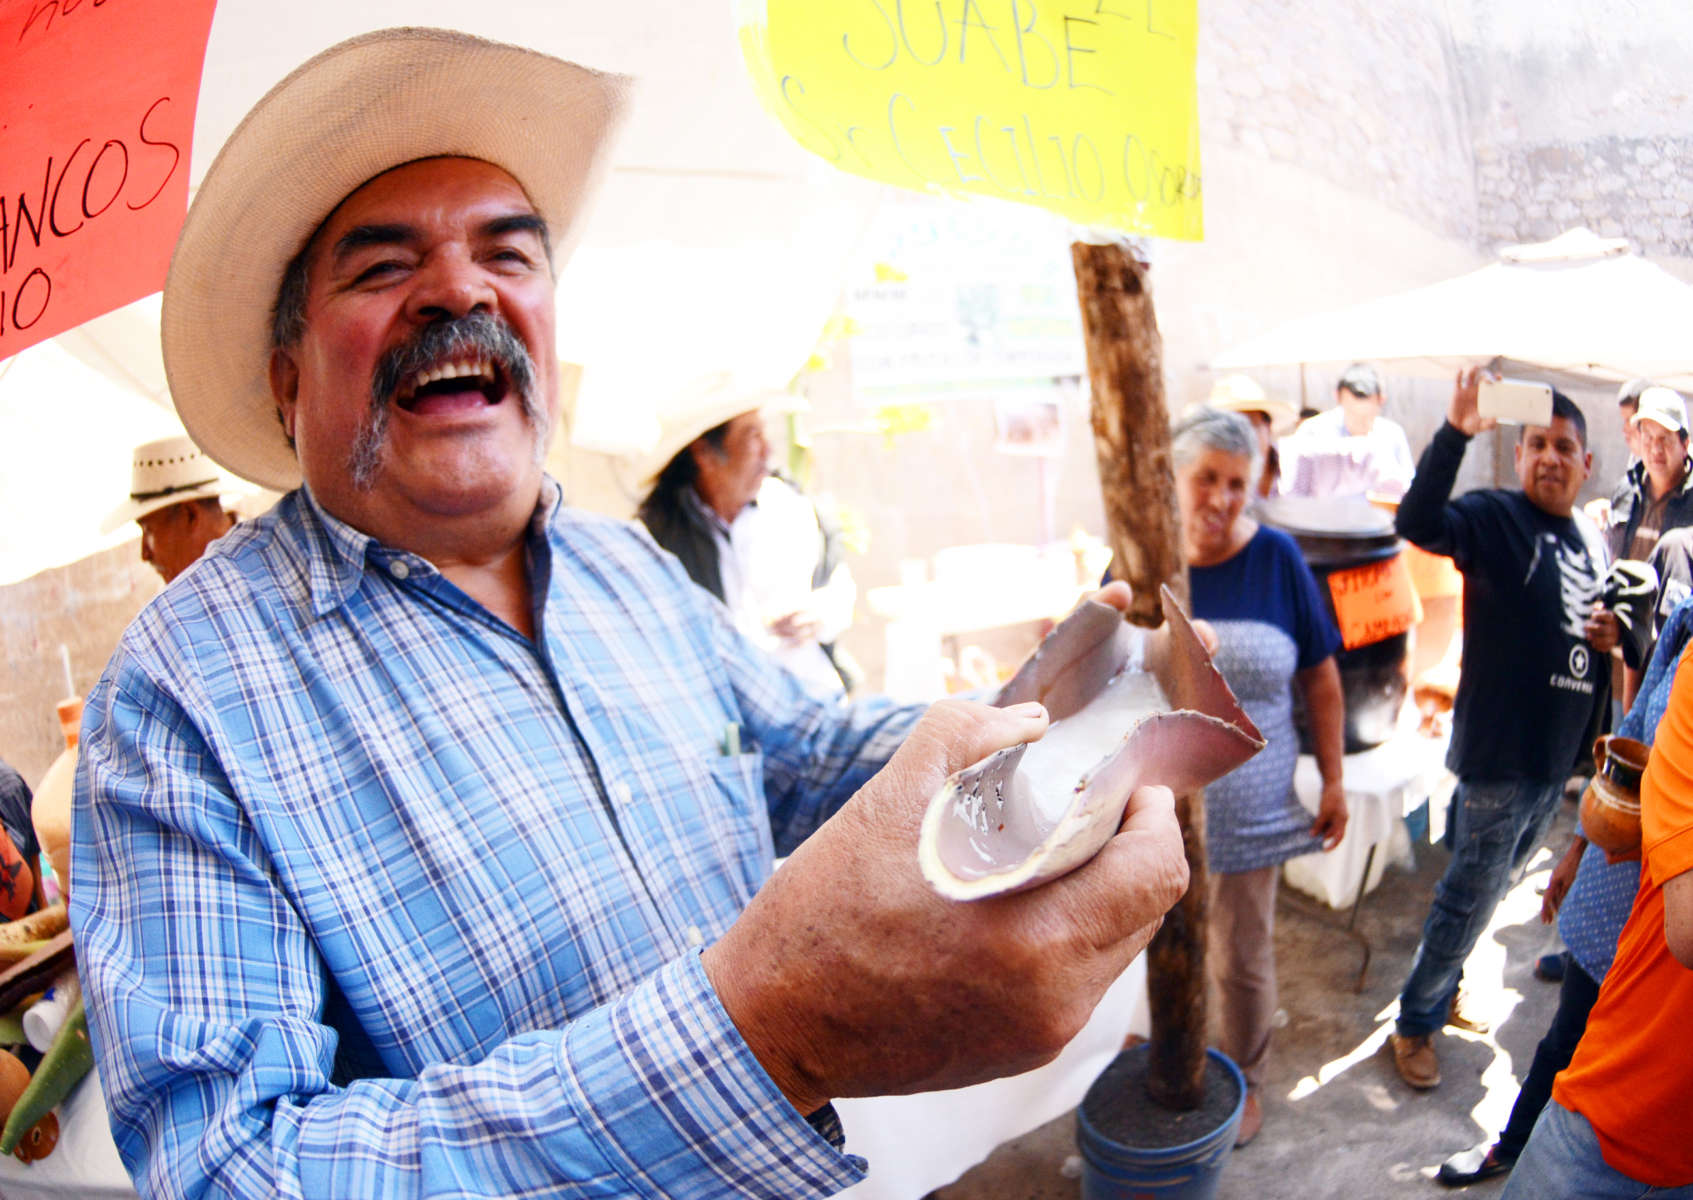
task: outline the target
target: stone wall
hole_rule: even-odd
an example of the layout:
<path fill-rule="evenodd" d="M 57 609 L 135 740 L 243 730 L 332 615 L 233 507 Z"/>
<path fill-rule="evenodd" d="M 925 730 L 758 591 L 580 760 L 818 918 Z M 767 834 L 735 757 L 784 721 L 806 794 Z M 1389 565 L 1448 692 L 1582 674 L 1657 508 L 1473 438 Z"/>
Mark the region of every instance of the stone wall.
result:
<path fill-rule="evenodd" d="M 1693 213 L 1686 182 L 1693 173 L 1693 138 L 1632 138 L 1605 136 L 1576 143 L 1524 146 L 1493 143 L 1477 146 L 1480 227 L 1484 238 L 1499 243 L 1546 240 L 1576 226 L 1584 226 L 1605 237 L 1625 237 L 1645 256 L 1693 258 Z"/>
<path fill-rule="evenodd" d="M 1693 41 L 1693 6 L 1657 0 L 1474 0 L 1455 29 L 1474 133 L 1480 238 L 1486 244 L 1542 240 L 1581 224 L 1605 236 L 1627 237 L 1643 255 L 1661 259 L 1693 259 L 1693 212 L 1685 182 L 1693 170 L 1693 92 L 1685 68 Z"/>
<path fill-rule="evenodd" d="M 1197 69 L 1204 150 L 1234 147 L 1257 159 L 1295 166 L 1340 188 L 1413 216 L 1423 227 L 1467 242 L 1474 239 L 1477 223 L 1471 137 L 1453 38 L 1442 7 L 1419 0 L 1313 4 L 1282 0 L 1223 0 L 1202 5 Z"/>

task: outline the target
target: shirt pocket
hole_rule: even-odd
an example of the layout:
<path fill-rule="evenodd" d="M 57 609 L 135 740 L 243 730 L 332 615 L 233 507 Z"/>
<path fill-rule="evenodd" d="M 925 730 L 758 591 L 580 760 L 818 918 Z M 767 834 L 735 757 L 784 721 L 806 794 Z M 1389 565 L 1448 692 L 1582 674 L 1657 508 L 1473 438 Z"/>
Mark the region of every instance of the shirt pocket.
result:
<path fill-rule="evenodd" d="M 735 876 L 744 891 L 739 898 L 744 905 L 768 877 L 773 867 L 774 853 L 763 782 L 763 754 L 755 750 L 738 754 L 714 756 L 707 761 L 707 774 L 713 786 L 712 806 L 706 818 L 731 851 Z"/>

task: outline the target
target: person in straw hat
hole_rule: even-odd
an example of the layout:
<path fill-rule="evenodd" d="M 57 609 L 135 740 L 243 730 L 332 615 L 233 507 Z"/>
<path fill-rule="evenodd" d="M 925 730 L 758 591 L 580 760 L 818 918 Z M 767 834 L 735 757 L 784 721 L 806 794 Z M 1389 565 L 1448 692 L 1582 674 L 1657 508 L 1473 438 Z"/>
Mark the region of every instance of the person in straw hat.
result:
<path fill-rule="evenodd" d="M 1060 881 L 988 904 L 954 905 L 926 886 L 915 861 L 916 816 L 949 772 L 1045 730 L 1043 707 L 826 705 L 745 642 L 679 565 L 633 525 L 571 511 L 540 465 L 555 415 L 554 266 L 574 240 L 628 82 L 521 48 L 439 30 L 388 30 L 345 41 L 302 65 L 256 104 L 207 171 L 182 229 L 165 286 L 161 332 L 170 387 L 186 429 L 217 463 L 286 494 L 142 611 L 90 695 L 75 798 L 72 913 L 94 1047 L 119 1153 L 146 1196 L 825 1195 L 863 1179 L 863 1163 L 844 1152 L 831 1098 L 949 1087 L 1025 1069 L 1056 1054 L 1186 886 L 1185 864 L 1169 791 L 1143 788 L 1107 850 Z"/>
<path fill-rule="evenodd" d="M 755 400 L 792 410 L 798 399 L 786 394 L 754 396 L 725 383 L 707 390 L 703 403 L 685 405 L 668 423 L 650 459 L 660 464 L 636 513 L 660 546 L 676 555 L 694 582 L 722 601 L 743 633 L 824 697 L 841 698 L 858 678 L 834 643 L 851 622 L 857 587 L 842 557 L 838 527 L 796 485 L 771 470 L 766 407 L 746 407 Z"/>
<path fill-rule="evenodd" d="M 143 443 L 134 449 L 130 494 L 102 522 L 101 533 L 108 533 L 131 521 L 141 526 L 141 560 L 154 567 L 167 585 L 202 556 L 208 546 L 233 528 L 237 518 L 223 507 L 224 498 L 238 490 L 186 434 Z"/>
<path fill-rule="evenodd" d="M 1251 423 L 1258 441 L 1263 464 L 1255 489 L 1257 496 L 1266 498 L 1276 494 L 1281 476 L 1280 459 L 1276 439 L 1285 436 L 1296 427 L 1298 412 L 1286 401 L 1271 398 L 1256 381 L 1245 375 L 1230 375 L 1217 380 L 1205 403 L 1205 407 L 1243 414 Z"/>

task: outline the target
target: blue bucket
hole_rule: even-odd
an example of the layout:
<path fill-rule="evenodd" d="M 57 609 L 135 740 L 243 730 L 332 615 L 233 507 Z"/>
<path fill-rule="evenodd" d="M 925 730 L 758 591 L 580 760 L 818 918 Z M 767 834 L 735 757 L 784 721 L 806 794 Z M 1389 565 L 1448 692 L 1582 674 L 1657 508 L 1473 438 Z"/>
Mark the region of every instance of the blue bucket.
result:
<path fill-rule="evenodd" d="M 1213 1048 L 1207 1054 L 1224 1067 L 1237 1088 L 1237 1103 L 1221 1126 L 1186 1144 L 1156 1148 L 1125 1146 L 1104 1136 L 1089 1119 L 1087 1098 L 1077 1110 L 1078 1146 L 1084 1162 L 1082 1200 L 1211 1200 L 1235 1138 L 1245 1100 L 1247 1086 L 1236 1064 Z M 1126 1051 L 1122 1055 L 1150 1055 L 1150 1045 L 1142 1045 Z"/>

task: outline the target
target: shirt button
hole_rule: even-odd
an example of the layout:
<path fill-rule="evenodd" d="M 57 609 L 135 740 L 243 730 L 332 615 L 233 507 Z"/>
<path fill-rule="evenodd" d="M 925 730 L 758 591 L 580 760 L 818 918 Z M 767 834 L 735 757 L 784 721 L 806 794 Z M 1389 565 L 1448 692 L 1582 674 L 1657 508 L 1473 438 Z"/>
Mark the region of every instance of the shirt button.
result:
<path fill-rule="evenodd" d="M 704 943 L 704 937 L 700 928 L 696 925 L 690 925 L 686 931 L 686 938 L 689 946 L 693 948 L 701 947 Z"/>
<path fill-rule="evenodd" d="M 612 798 L 618 805 L 628 805 L 632 799 L 632 792 L 628 785 L 622 782 L 616 782 L 611 787 Z"/>
<path fill-rule="evenodd" d="M 404 580 L 408 578 L 410 573 L 410 569 L 409 565 L 406 561 L 397 559 L 391 562 L 388 569 L 393 577 L 399 580 Z"/>

